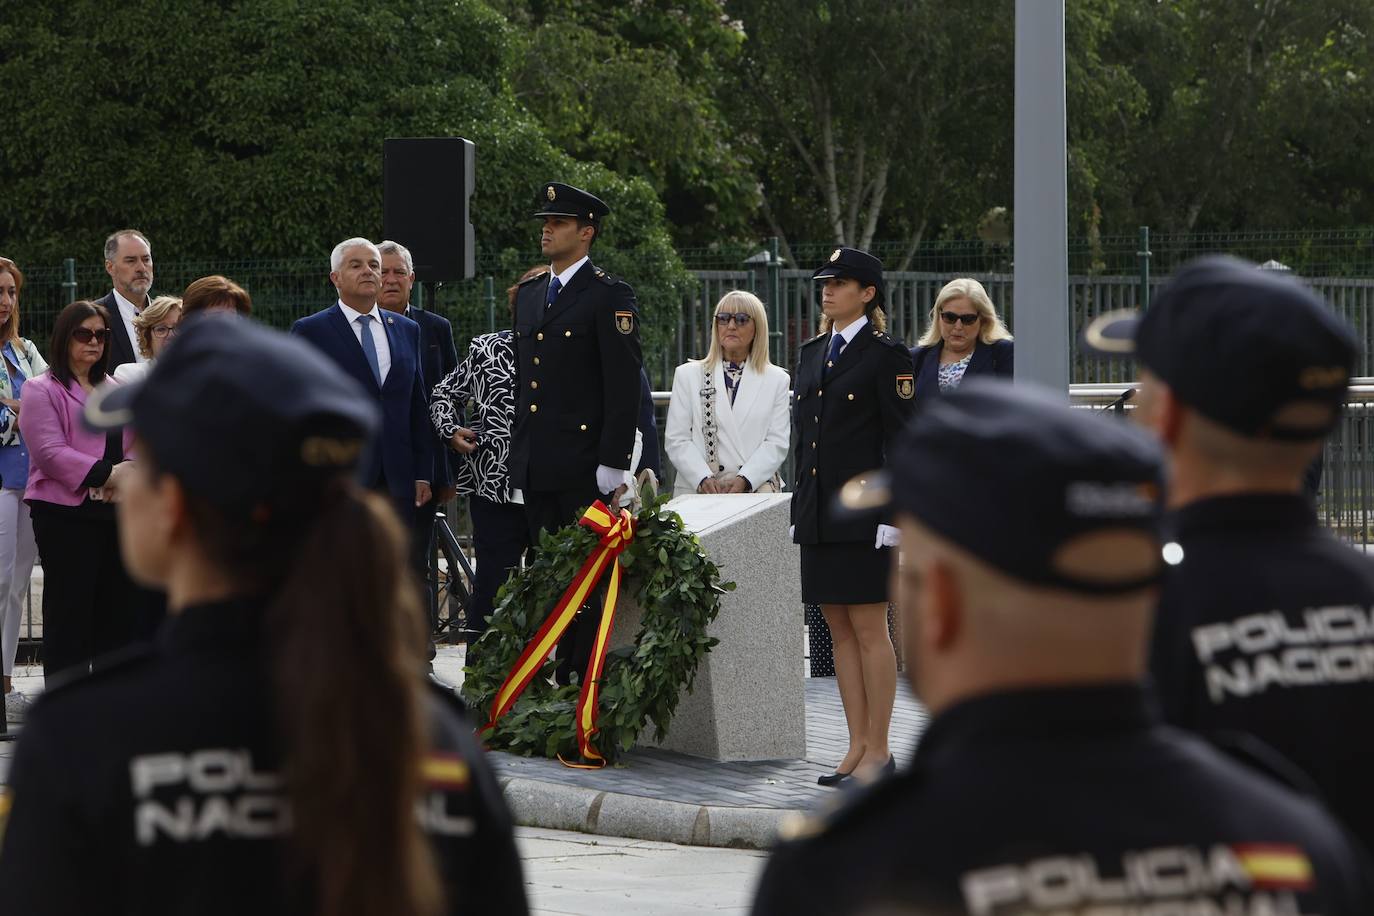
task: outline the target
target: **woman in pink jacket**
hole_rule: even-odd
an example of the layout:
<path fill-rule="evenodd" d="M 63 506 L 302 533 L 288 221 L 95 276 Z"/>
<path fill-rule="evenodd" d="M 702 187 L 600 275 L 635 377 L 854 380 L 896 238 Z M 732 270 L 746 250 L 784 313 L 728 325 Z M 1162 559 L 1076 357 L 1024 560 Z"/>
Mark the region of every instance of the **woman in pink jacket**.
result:
<path fill-rule="evenodd" d="M 22 388 L 19 426 L 30 453 L 30 467 L 25 499 L 29 506 L 44 574 L 43 621 L 44 665 L 46 678 L 64 670 L 85 671 L 96 657 L 125 645 L 132 637 L 136 595 L 120 558 L 113 504 L 121 476 L 127 473 L 128 437 L 90 432 L 80 419 L 88 394 L 105 379 L 108 362 L 109 315 L 103 307 L 85 300 L 68 304 L 56 318 L 51 340 L 48 370 L 28 381 Z"/>

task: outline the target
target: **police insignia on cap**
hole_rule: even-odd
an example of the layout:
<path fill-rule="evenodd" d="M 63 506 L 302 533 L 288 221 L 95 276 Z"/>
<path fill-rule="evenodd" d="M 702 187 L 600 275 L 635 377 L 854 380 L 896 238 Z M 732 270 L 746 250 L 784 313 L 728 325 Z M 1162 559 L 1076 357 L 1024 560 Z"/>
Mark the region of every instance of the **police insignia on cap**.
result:
<path fill-rule="evenodd" d="M 546 191 L 547 199 L 550 201 L 554 201 L 556 198 L 556 192 L 554 186 L 549 186 Z"/>
<path fill-rule="evenodd" d="M 615 314 L 617 329 L 623 334 L 627 335 L 633 332 L 634 328 L 634 312 L 630 311 L 617 311 Z"/>
<path fill-rule="evenodd" d="M 911 399 L 914 395 L 914 378 L 912 374 L 902 374 L 896 376 L 896 391 L 899 397 L 903 399 Z"/>
<path fill-rule="evenodd" d="M 832 262 L 836 261 L 840 258 L 841 254 L 841 250 L 837 248 L 832 254 L 829 259 Z"/>

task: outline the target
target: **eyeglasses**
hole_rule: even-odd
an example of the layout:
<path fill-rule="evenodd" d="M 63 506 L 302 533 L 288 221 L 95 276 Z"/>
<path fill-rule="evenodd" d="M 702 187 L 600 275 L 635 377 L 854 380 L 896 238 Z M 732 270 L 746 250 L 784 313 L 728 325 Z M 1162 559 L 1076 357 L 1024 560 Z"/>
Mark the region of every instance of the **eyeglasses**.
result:
<path fill-rule="evenodd" d="M 752 320 L 750 315 L 742 312 L 736 313 L 729 313 L 724 312 L 716 314 L 715 319 L 717 324 L 721 326 L 727 326 L 733 319 L 737 326 L 742 327 L 749 324 Z"/>
<path fill-rule="evenodd" d="M 948 311 L 943 311 L 939 314 L 944 323 L 952 326 L 957 323 L 961 323 L 965 326 L 973 326 L 981 317 L 978 313 L 970 314 L 961 314 Z"/>
<path fill-rule="evenodd" d="M 178 328 L 174 326 L 157 325 L 151 329 L 152 336 L 160 339 L 176 335 Z"/>
<path fill-rule="evenodd" d="M 110 332 L 106 329 L 93 330 L 83 327 L 79 327 L 72 332 L 72 338 L 83 344 L 87 344 L 93 341 L 103 344 Z"/>

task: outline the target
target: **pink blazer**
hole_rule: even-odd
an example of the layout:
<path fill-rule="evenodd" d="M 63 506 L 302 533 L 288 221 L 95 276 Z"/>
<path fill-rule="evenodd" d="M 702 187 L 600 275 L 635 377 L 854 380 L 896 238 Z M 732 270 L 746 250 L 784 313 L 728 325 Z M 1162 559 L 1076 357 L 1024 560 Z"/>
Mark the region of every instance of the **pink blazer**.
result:
<path fill-rule="evenodd" d="M 79 384 L 64 385 L 52 377 L 51 372 L 44 372 L 24 384 L 21 395 L 19 428 L 30 453 L 30 467 L 25 500 L 39 500 L 59 505 L 76 506 L 85 500 L 87 492 L 82 483 L 96 462 L 105 456 L 106 434 L 89 432 L 80 419 L 87 396 Z M 126 428 L 123 438 L 123 453 L 127 455 L 133 433 Z"/>

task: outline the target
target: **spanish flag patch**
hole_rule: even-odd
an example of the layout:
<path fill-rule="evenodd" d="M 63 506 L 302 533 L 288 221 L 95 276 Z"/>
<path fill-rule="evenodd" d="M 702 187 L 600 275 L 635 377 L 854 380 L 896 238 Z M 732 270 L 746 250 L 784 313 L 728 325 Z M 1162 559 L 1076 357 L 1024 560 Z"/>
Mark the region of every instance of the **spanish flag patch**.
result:
<path fill-rule="evenodd" d="M 437 752 L 429 752 L 422 761 L 422 778 L 428 788 L 454 790 L 465 789 L 469 783 L 469 766 L 458 754 Z"/>
<path fill-rule="evenodd" d="M 1256 888 L 1289 889 L 1306 889 L 1312 886 L 1312 866 L 1304 852 L 1298 846 L 1283 844 L 1241 844 L 1233 846 L 1233 851 Z"/>

